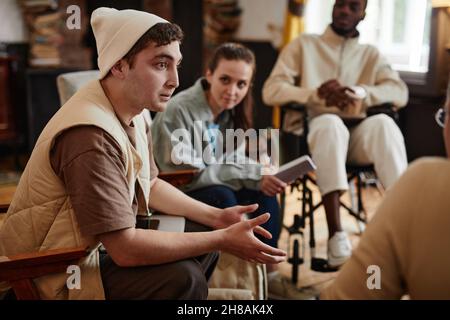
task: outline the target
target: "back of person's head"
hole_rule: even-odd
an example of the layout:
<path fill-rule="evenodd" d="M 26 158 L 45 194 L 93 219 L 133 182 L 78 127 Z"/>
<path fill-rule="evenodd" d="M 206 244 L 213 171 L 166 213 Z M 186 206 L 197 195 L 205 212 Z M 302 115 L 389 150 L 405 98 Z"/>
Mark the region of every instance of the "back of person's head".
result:
<path fill-rule="evenodd" d="M 131 66 L 134 58 L 139 52 L 143 50 L 152 42 L 159 46 L 167 45 L 174 41 L 181 41 L 183 38 L 183 33 L 178 25 L 172 24 L 156 15 L 141 11 L 128 9 L 124 10 L 118 10 L 111 8 L 102 7 L 93 11 L 91 18 L 91 23 L 96 41 L 98 54 L 98 65 L 100 72 L 100 80 L 107 76 L 114 63 L 124 58 Z"/>
<path fill-rule="evenodd" d="M 227 42 L 220 45 L 213 51 L 207 67 L 210 73 L 214 73 L 221 60 L 236 61 L 243 61 L 252 66 L 252 76 L 249 90 L 244 98 L 232 111 L 233 119 L 235 129 L 240 128 L 245 130 L 253 127 L 253 121 L 252 117 L 253 103 L 252 88 L 256 70 L 256 61 L 254 53 L 250 49 L 243 45 L 238 43 Z"/>

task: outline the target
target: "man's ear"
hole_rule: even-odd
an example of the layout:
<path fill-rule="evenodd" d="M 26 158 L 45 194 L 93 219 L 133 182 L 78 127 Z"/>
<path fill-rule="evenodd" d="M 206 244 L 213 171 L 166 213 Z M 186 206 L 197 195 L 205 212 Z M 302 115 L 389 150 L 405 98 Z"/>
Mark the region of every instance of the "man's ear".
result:
<path fill-rule="evenodd" d="M 365 19 L 366 15 L 366 11 L 364 11 L 361 17 L 360 21 L 363 21 Z"/>
<path fill-rule="evenodd" d="M 127 70 L 128 72 L 128 63 L 123 59 L 121 59 L 114 64 L 110 71 L 111 71 L 112 75 L 120 79 L 123 79 L 126 75 Z"/>
<path fill-rule="evenodd" d="M 205 77 L 209 84 L 210 83 L 211 83 L 212 72 L 208 69 L 206 71 Z"/>

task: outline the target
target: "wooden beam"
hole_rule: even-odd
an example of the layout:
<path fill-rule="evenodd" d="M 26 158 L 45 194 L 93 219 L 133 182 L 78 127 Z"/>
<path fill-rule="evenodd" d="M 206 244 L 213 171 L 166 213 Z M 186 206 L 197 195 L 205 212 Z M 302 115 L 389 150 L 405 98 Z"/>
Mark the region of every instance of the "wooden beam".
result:
<path fill-rule="evenodd" d="M 87 255 L 86 248 L 82 247 L 77 248 L 49 250 L 40 252 L 27 253 L 10 256 L 5 257 L 5 256 L 0 257 L 0 281 L 14 281 L 29 278 L 38 277 L 47 274 L 65 271 L 68 265 L 75 264 L 83 257 Z"/>

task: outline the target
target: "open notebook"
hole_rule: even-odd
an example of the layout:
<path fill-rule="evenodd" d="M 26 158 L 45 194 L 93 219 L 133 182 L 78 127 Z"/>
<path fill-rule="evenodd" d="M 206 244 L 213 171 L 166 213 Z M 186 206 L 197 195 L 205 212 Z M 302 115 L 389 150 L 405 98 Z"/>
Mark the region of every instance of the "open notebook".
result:
<path fill-rule="evenodd" d="M 150 217 L 151 223 L 154 227 L 155 228 L 160 231 L 179 232 L 184 232 L 185 228 L 185 218 L 180 216 L 164 215 L 156 214 L 152 214 L 151 219 Z"/>
<path fill-rule="evenodd" d="M 299 177 L 311 171 L 316 170 L 316 167 L 311 158 L 307 155 L 305 155 L 287 163 L 279 167 L 278 172 L 274 175 L 284 182 L 288 184 L 292 183 L 294 181 Z"/>

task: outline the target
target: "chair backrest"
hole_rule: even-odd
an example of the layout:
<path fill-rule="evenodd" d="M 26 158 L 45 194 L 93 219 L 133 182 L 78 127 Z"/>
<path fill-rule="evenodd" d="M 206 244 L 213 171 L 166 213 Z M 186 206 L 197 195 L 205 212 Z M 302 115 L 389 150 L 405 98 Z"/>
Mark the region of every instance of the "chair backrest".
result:
<path fill-rule="evenodd" d="M 86 71 L 73 72 L 62 74 L 57 77 L 57 86 L 61 105 L 65 104 L 75 93 L 77 91 L 84 85 L 91 80 L 98 79 L 100 72 L 99 70 L 90 70 Z"/>
<path fill-rule="evenodd" d="M 61 105 L 63 105 L 82 87 L 90 81 L 99 78 L 100 72 L 99 70 L 88 70 L 86 71 L 82 71 L 66 73 L 62 74 L 57 77 L 57 87 Z M 152 121 L 151 113 L 148 110 L 144 110 L 144 116 L 150 125 Z"/>

